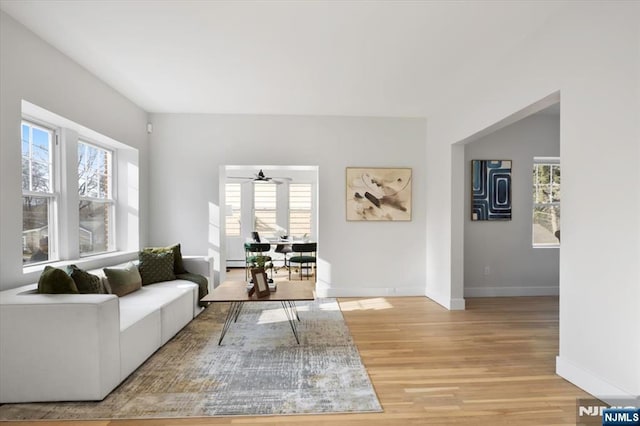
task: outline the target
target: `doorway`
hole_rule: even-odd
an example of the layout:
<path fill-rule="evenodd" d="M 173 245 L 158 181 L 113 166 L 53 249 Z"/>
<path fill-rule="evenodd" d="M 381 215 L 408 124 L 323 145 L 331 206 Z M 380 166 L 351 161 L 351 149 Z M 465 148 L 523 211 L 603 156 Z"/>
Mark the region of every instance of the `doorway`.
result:
<path fill-rule="evenodd" d="M 534 210 L 532 177 L 534 157 L 559 158 L 560 95 L 555 93 L 452 146 L 452 165 L 454 173 L 452 207 L 452 299 L 463 300 L 467 297 L 526 296 L 559 295 L 559 244 L 540 249 L 533 246 Z M 510 160 L 512 167 L 512 220 L 471 221 L 471 160 Z M 453 232 L 459 228 L 464 232 Z"/>
<path fill-rule="evenodd" d="M 317 241 L 318 233 L 318 166 L 282 165 L 225 165 L 220 170 L 221 235 L 223 263 L 228 268 L 245 267 L 244 242 L 253 241 L 256 232 L 263 240 L 272 241 L 287 237 L 291 239 Z M 277 267 L 284 267 L 284 255 L 273 252 L 272 256 Z"/>

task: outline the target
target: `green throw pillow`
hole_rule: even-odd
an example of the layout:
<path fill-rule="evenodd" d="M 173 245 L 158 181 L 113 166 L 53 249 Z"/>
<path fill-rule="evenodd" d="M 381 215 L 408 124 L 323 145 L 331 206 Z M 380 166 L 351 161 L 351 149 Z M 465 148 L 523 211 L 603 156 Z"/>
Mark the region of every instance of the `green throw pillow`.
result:
<path fill-rule="evenodd" d="M 110 286 L 112 295 L 113 293 L 120 297 L 133 292 L 141 288 L 141 277 L 137 267 L 130 261 L 125 268 L 104 268 L 103 270 Z"/>
<path fill-rule="evenodd" d="M 188 273 L 185 269 L 181 253 L 181 245 L 176 243 L 175 245 L 166 247 L 148 247 L 143 249 L 142 252 L 160 253 L 170 251 L 173 253 L 174 259 L 173 270 L 174 274 L 179 274 Z"/>
<path fill-rule="evenodd" d="M 174 280 L 176 277 L 174 273 L 174 256 L 173 251 L 156 252 L 146 251 L 139 252 L 139 269 L 143 286 L 157 282 Z"/>
<path fill-rule="evenodd" d="M 74 281 L 64 270 L 56 268 L 50 266 L 46 266 L 41 275 L 38 282 L 38 293 L 51 294 L 78 294 L 78 289 Z"/>
<path fill-rule="evenodd" d="M 66 269 L 67 274 L 70 275 L 75 283 L 80 294 L 104 294 L 105 290 L 99 277 L 79 268 L 75 265 L 69 265 Z"/>

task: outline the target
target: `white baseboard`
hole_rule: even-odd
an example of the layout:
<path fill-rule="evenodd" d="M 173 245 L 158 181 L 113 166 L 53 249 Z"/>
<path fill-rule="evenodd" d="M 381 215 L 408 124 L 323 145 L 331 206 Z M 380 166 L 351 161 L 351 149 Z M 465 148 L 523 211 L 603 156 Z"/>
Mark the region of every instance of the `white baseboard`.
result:
<path fill-rule="evenodd" d="M 450 300 L 450 304 L 449 309 L 452 310 L 465 310 L 466 305 L 465 300 L 464 298 L 454 298 Z"/>
<path fill-rule="evenodd" d="M 633 395 L 603 380 L 592 373 L 582 368 L 559 356 L 556 356 L 556 373 L 560 376 L 599 399 L 610 404 L 617 404 L 617 399 L 628 399 L 639 398 L 639 395 Z"/>
<path fill-rule="evenodd" d="M 539 287 L 530 286 L 516 287 L 473 287 L 465 286 L 464 293 L 465 297 L 508 297 L 531 296 L 555 296 L 559 295 L 559 286 Z"/>
<path fill-rule="evenodd" d="M 449 310 L 465 310 L 465 298 L 451 298 L 432 292 L 427 289 L 424 294 L 425 296 Z"/>
<path fill-rule="evenodd" d="M 465 298 L 446 298 L 427 292 L 425 294 L 425 288 L 421 286 L 409 287 L 374 287 L 370 288 L 364 287 L 356 287 L 352 288 L 342 287 L 333 287 L 319 279 L 316 283 L 316 296 L 319 297 L 397 297 L 425 296 L 449 310 L 465 310 Z"/>
<path fill-rule="evenodd" d="M 411 296 L 424 296 L 424 287 L 381 288 L 365 288 L 359 287 L 355 288 L 339 287 L 331 287 L 319 281 L 316 283 L 316 294 L 320 297 L 388 297 Z"/>

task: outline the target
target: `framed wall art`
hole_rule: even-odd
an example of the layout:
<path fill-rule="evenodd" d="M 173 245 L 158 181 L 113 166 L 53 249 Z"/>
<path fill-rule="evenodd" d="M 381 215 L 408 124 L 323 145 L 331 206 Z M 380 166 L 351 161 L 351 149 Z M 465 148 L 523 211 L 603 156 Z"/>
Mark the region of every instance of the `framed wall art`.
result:
<path fill-rule="evenodd" d="M 511 220 L 512 216 L 511 185 L 512 160 L 472 160 L 472 196 L 471 221 L 502 220 Z"/>
<path fill-rule="evenodd" d="M 411 221 L 412 195 L 411 189 L 412 168 L 365 168 L 347 167 L 346 172 L 346 220 L 351 221 Z"/>

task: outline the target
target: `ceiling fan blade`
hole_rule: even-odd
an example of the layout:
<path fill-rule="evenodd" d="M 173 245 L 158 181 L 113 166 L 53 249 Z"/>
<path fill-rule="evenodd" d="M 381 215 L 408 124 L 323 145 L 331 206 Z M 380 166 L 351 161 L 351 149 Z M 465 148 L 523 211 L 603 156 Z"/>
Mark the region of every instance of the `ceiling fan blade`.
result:
<path fill-rule="evenodd" d="M 240 179 L 247 180 L 255 182 L 271 182 L 275 183 L 279 185 L 287 181 L 292 181 L 293 179 L 289 177 L 271 177 L 266 175 L 261 168 L 259 172 L 255 173 L 253 177 L 241 176 L 227 176 L 228 179 Z"/>

